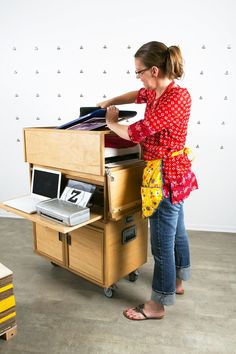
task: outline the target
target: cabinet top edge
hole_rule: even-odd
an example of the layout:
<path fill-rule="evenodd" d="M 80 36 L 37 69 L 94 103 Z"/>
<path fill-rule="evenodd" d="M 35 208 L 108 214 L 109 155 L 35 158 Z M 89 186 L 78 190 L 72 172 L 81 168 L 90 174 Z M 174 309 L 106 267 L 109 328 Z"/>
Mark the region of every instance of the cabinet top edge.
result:
<path fill-rule="evenodd" d="M 57 129 L 54 127 L 27 127 L 23 129 L 25 130 L 23 131 L 36 131 L 41 132 L 39 131 L 46 132 L 44 131 L 51 132 L 56 132 L 60 134 L 64 133 L 69 134 L 67 133 L 74 134 L 85 134 L 104 135 L 113 133 L 110 130 L 106 131 L 97 131 L 79 130 L 75 130 L 61 129 Z"/>

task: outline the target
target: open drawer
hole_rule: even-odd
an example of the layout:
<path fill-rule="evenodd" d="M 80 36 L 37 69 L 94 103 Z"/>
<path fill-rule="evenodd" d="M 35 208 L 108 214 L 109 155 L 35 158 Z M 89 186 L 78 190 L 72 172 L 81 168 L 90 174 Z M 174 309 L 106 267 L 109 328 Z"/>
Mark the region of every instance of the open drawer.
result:
<path fill-rule="evenodd" d="M 134 212 L 141 209 L 141 190 L 142 178 L 143 170 L 145 165 L 144 161 L 139 161 L 138 163 L 128 166 L 112 168 L 106 168 L 107 178 L 107 183 L 108 205 L 108 217 L 113 220 L 119 220 L 122 216 L 128 212 Z"/>

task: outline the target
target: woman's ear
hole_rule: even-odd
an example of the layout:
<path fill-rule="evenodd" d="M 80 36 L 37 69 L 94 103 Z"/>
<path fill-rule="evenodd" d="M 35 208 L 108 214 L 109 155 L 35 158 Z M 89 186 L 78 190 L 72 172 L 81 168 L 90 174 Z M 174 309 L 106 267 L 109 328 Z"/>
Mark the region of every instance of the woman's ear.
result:
<path fill-rule="evenodd" d="M 159 73 L 159 68 L 155 66 L 154 66 L 150 69 L 152 70 L 152 74 L 156 79 L 158 77 Z"/>

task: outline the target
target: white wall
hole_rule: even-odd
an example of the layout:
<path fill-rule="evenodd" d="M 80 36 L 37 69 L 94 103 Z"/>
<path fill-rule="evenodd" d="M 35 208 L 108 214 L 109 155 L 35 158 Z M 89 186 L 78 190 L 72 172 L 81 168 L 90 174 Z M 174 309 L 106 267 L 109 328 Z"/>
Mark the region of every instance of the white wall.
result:
<path fill-rule="evenodd" d="M 235 37 L 236 29 L 234 0 L 201 0 L 195 1 L 183 0 L 166 2 L 155 0 L 140 1 L 122 0 L 115 2 L 111 0 L 92 1 L 66 0 L 0 0 L 0 125 L 0 201 L 28 192 L 29 186 L 27 165 L 24 161 L 22 127 L 58 125 L 79 116 L 79 106 L 93 105 L 107 97 L 141 87 L 134 74 L 133 55 L 140 45 L 151 40 L 163 41 L 168 45 L 180 45 L 185 59 L 186 76 L 180 84 L 190 90 L 193 101 L 192 115 L 189 127 L 188 146 L 192 147 L 196 157 L 193 167 L 198 177 L 200 189 L 194 192 L 186 202 L 186 224 L 189 229 L 236 231 L 236 222 L 234 202 L 236 197 L 235 189 L 236 173 L 234 154 L 236 100 L 235 79 L 236 48 Z M 138 112 L 142 117 L 143 107 L 139 107 Z"/>

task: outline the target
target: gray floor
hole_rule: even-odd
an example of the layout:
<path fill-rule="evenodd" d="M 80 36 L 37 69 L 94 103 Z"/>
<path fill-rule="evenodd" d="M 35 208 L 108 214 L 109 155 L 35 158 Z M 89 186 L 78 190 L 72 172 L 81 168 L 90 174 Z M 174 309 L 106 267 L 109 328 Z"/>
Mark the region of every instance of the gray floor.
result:
<path fill-rule="evenodd" d="M 25 220 L 0 218 L 0 261 L 14 272 L 15 297 L 17 304 L 17 315 L 18 335 L 7 342 L 0 339 L 0 353 L 9 354 L 29 354 L 33 353 L 56 354 L 91 354 L 100 353 L 104 354 L 155 353 L 181 354 L 200 353 L 236 353 L 236 234 L 198 232 L 189 232 L 192 258 L 192 279 L 185 285 L 186 291 L 185 296 L 179 296 L 175 306 L 168 307 L 166 317 L 160 321 L 150 321 L 132 322 L 123 317 L 122 310 L 127 306 L 141 304 L 149 297 L 153 263 L 150 253 L 147 263 L 141 268 L 138 280 L 134 284 L 125 279 L 120 280 L 113 298 L 109 299 L 104 296 L 102 289 L 65 270 L 53 266 L 46 260 L 32 253 L 32 224 Z"/>

